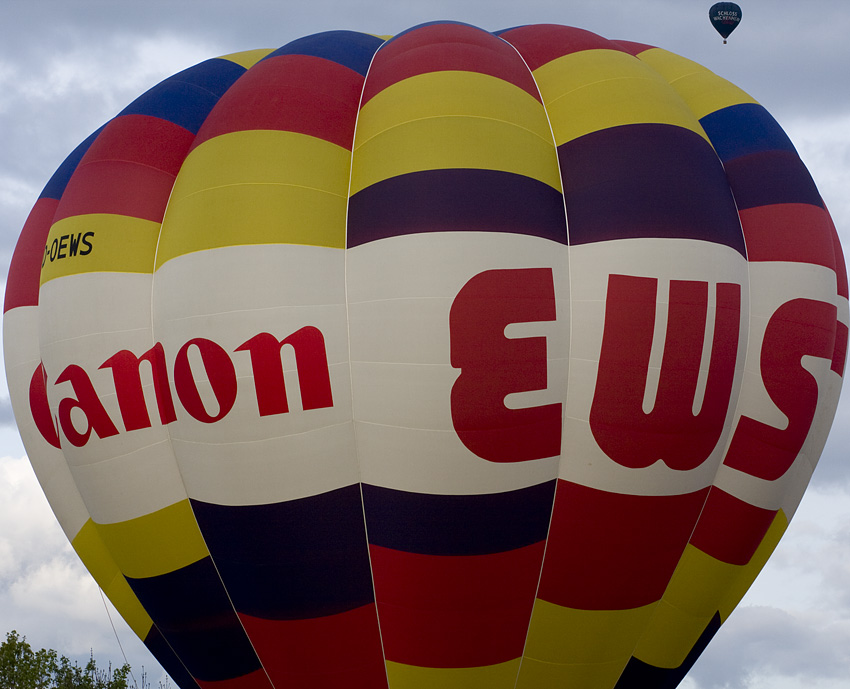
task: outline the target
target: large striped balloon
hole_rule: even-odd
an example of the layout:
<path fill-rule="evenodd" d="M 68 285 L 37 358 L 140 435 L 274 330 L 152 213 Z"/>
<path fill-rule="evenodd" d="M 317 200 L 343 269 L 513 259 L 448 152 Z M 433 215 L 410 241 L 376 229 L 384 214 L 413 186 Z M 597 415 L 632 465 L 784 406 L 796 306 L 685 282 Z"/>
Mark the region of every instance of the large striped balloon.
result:
<path fill-rule="evenodd" d="M 648 688 L 676 686 L 752 582 L 791 519 L 822 449 L 840 393 L 848 334 L 848 285 L 841 249 L 825 206 L 790 141 L 767 112 L 741 90 L 692 62 L 662 50 L 560 26 L 526 26 L 495 34 L 454 22 L 419 26 L 390 39 L 342 31 L 206 61 L 156 85 L 80 145 L 46 186 L 20 236 L 7 283 L 4 325 L 6 367 L 15 413 L 30 459 L 63 529 L 101 587 L 182 689 L 371 689 Z"/>

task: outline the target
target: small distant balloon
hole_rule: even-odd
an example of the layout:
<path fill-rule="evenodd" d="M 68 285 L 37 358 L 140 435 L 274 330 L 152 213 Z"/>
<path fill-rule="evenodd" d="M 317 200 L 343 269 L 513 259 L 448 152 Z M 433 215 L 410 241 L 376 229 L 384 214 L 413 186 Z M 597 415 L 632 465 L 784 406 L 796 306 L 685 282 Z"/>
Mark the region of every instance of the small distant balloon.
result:
<path fill-rule="evenodd" d="M 713 5 L 709 11 L 709 16 L 713 26 L 718 33 L 723 37 L 725 44 L 728 37 L 738 26 L 742 18 L 742 12 L 740 6 L 731 2 L 720 2 Z"/>

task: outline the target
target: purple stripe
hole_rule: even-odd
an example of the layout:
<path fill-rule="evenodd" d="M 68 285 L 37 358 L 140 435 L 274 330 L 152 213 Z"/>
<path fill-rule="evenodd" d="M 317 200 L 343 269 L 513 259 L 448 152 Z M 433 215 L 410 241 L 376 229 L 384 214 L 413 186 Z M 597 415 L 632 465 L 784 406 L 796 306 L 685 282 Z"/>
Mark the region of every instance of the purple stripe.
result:
<path fill-rule="evenodd" d="M 359 485 L 356 484 L 317 495 L 279 503 L 241 506 L 216 505 L 193 500 L 192 507 L 219 574 L 237 611 L 263 619 L 301 619 L 332 615 L 368 605 L 374 601 Z"/>
<path fill-rule="evenodd" d="M 545 540 L 548 532 L 556 485 L 555 480 L 529 487 L 500 493 L 465 495 L 420 494 L 366 484 L 362 486 L 370 544 L 398 551 L 441 556 L 464 556 L 493 554 L 519 549 Z"/>
<path fill-rule="evenodd" d="M 566 230 L 562 195 L 556 189 L 534 179 L 501 171 L 474 169 L 442 169 L 405 174 L 379 182 L 358 192 L 350 199 L 347 243 L 349 248 L 385 238 L 417 233 L 455 231 L 501 232 L 529 235 L 566 244 Z"/>
<path fill-rule="evenodd" d="M 741 210 L 769 205 L 795 203 L 824 207 L 823 202 L 816 186 L 804 164 L 794 151 L 773 150 L 754 153 L 725 162 L 726 172 L 735 194 L 735 200 Z"/>
<path fill-rule="evenodd" d="M 126 578 L 129 585 L 167 642 L 192 676 L 202 681 L 221 681 L 249 674 L 260 668 L 260 663 L 222 585 L 217 572 L 209 556 L 175 571 L 147 578 Z"/>
<path fill-rule="evenodd" d="M 640 124 L 608 128 L 579 138 L 558 147 L 570 233 L 570 243 L 574 245 L 610 240 L 633 238 L 680 238 L 702 240 L 726 245 L 745 255 L 744 241 L 733 198 L 722 166 L 713 149 L 702 137 L 687 129 L 663 124 Z"/>

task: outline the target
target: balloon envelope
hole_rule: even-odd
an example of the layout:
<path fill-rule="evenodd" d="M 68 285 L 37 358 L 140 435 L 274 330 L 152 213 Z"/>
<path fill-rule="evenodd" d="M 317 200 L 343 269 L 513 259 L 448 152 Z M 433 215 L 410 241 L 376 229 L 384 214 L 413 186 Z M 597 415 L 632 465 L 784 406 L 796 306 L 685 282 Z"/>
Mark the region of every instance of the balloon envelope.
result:
<path fill-rule="evenodd" d="M 212 59 L 170 77 L 133 102 L 77 148 L 49 181 L 23 229 L 11 265 L 5 300 L 5 359 L 14 410 L 30 459 L 60 524 L 100 586 L 181 688 L 328 687 L 671 687 L 679 682 L 759 573 L 797 507 L 828 433 L 843 378 L 848 328 L 847 278 L 838 237 L 816 187 L 784 132 L 756 100 L 698 65 L 666 51 L 562 26 L 526 26 L 494 34 L 463 24 L 433 23 L 411 29 L 390 40 L 344 30 L 302 38 L 276 50 L 258 50 Z"/>
<path fill-rule="evenodd" d="M 713 26 L 718 33 L 725 39 L 736 29 L 742 18 L 742 13 L 741 9 L 737 4 L 729 2 L 721 2 L 713 5 L 709 11 L 709 16 Z"/>

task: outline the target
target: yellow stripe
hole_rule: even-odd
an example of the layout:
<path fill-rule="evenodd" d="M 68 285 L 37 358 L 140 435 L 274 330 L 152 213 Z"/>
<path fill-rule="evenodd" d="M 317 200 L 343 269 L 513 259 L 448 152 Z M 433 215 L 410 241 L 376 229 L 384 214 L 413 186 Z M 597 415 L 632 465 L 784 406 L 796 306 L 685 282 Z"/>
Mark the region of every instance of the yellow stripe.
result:
<path fill-rule="evenodd" d="M 651 67 L 672 86 L 689 107 L 698 119 L 723 108 L 744 103 L 754 103 L 758 102 L 741 89 L 695 62 L 661 49 L 650 49 L 639 54 L 640 60 Z"/>
<path fill-rule="evenodd" d="M 228 133 L 206 141 L 191 152 L 185 161 L 173 189 L 170 205 L 179 203 L 186 198 L 200 192 L 225 186 L 244 184 L 270 184 L 300 186 L 312 188 L 344 198 L 347 193 L 350 162 L 350 154 L 347 150 L 327 141 L 299 133 L 284 131 L 250 130 Z"/>
<path fill-rule="evenodd" d="M 377 95 L 364 106 L 359 116 L 355 140 L 355 162 L 352 174 L 352 194 L 380 180 L 401 174 L 423 170 L 453 168 L 491 169 L 518 173 L 540 180 L 560 190 L 560 183 L 551 133 L 543 108 L 537 100 L 521 89 L 498 78 L 478 73 L 451 71 L 418 75 L 392 85 Z"/>
<path fill-rule="evenodd" d="M 317 138 L 291 132 L 257 130 L 229 133 L 204 142 L 188 156 L 177 179 L 165 217 L 156 262 L 157 268 L 170 259 L 195 251 L 236 245 L 292 243 L 344 248 L 345 217 L 351 154 L 339 146 Z"/>
<path fill-rule="evenodd" d="M 379 134 L 398 125 L 417 119 L 448 116 L 493 119 L 511 123 L 528 129 L 546 142 L 551 140 L 550 134 L 544 111 L 539 101 L 520 88 L 499 78 L 475 72 L 453 71 L 442 71 L 417 75 L 393 84 L 376 95 L 364 105 L 359 114 L 355 139 L 355 150 Z"/>
<path fill-rule="evenodd" d="M 612 127 L 631 124 L 652 123 L 668 124 L 687 128 L 708 139 L 694 115 L 674 90 L 655 71 L 628 54 L 610 50 L 589 50 L 563 56 L 540 67 L 534 73 L 548 112 L 557 146 L 587 134 Z"/>
<path fill-rule="evenodd" d="M 106 548 L 93 522 L 89 519 L 72 541 L 72 546 L 97 583 L 134 632 L 143 640 L 152 628 L 152 621 L 122 575 Z"/>
<path fill-rule="evenodd" d="M 96 525 L 99 534 L 122 573 L 130 578 L 148 578 L 168 573 L 189 565 L 209 555 L 193 514 L 188 499 L 141 517 L 120 523 Z"/>
<path fill-rule="evenodd" d="M 656 667 L 667 668 L 677 668 L 682 664 L 709 624 L 716 611 L 703 616 L 693 616 L 663 600 L 655 611 L 650 627 L 635 648 L 634 655 L 641 660 Z"/>
<path fill-rule="evenodd" d="M 524 657 L 551 663 L 566 664 L 592 664 L 605 663 L 630 657 L 636 641 L 651 618 L 655 603 L 633 609 L 619 610 L 582 610 L 563 607 L 538 599 L 534 605 Z"/>
<path fill-rule="evenodd" d="M 153 626 L 153 622 L 132 590 L 124 576 L 116 571 L 115 577 L 102 590 L 128 625 L 139 638 L 144 640 Z"/>
<path fill-rule="evenodd" d="M 742 570 L 736 582 L 727 590 L 718 607 L 722 621 L 725 622 L 749 589 L 775 549 L 787 529 L 789 521 L 784 512 L 780 509 L 774 519 L 768 531 L 750 561 Z"/>
<path fill-rule="evenodd" d="M 351 194 L 382 180 L 408 173 L 429 170 L 461 168 L 496 170 L 518 174 L 539 180 L 561 192 L 561 187 L 555 147 L 551 141 L 545 141 L 530 131 L 502 121 L 452 117 L 441 117 L 412 121 L 384 132 L 356 151 L 352 171 Z"/>
<path fill-rule="evenodd" d="M 253 49 L 255 50 L 244 51 L 220 56 L 220 59 L 228 60 L 242 66 L 247 70 L 269 54 L 275 49 Z"/>
<path fill-rule="evenodd" d="M 656 667 L 675 668 L 682 664 L 715 614 L 719 611 L 722 622 L 726 620 L 751 585 L 778 543 L 788 524 L 785 516 L 780 510 L 750 562 L 743 566 L 724 563 L 689 545 L 686 549 L 659 606 L 636 647 L 634 655 L 641 660 Z"/>
<path fill-rule="evenodd" d="M 616 684 L 626 664 L 627 659 L 604 663 L 581 665 L 569 665 L 549 663 L 533 659 L 523 658 L 519 678 L 515 689 L 612 689 Z"/>
<path fill-rule="evenodd" d="M 521 660 L 517 659 L 490 666 L 463 668 L 431 668 L 406 665 L 389 661 L 386 662 L 387 673 L 390 687 L 402 687 L 406 689 L 513 689 Z"/>
<path fill-rule="evenodd" d="M 158 223 L 133 217 L 108 214 L 89 214 L 69 217 L 57 222 L 51 227 L 45 247 L 50 253 L 45 259 L 41 273 L 41 285 L 55 278 L 84 273 L 103 272 L 152 273 L 156 246 L 160 228 Z M 76 245 L 76 254 L 72 256 L 72 239 Z"/>

